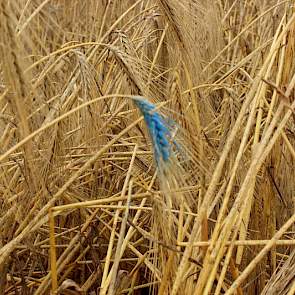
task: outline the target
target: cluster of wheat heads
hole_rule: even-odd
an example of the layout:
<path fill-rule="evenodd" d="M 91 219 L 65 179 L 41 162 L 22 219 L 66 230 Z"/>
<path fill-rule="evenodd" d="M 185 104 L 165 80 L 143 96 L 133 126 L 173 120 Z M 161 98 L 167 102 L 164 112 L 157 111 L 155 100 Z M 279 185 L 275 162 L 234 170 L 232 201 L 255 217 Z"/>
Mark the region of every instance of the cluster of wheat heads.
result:
<path fill-rule="evenodd" d="M 295 80 L 295 26 L 294 1 L 178 0 L 128 0 L 120 1 L 98 0 L 0 0 L 0 290 L 0 294 L 167 294 L 295 294 L 294 263 L 295 142 L 294 88 Z"/>

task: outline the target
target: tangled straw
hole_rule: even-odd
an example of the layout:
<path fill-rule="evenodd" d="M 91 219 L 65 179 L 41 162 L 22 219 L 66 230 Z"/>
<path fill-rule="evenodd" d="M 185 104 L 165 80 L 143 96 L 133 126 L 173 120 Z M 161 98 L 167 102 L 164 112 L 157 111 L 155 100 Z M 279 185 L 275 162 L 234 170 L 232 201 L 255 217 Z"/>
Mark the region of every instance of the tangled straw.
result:
<path fill-rule="evenodd" d="M 161 161 L 168 162 L 171 156 L 172 150 L 172 145 L 176 143 L 173 141 L 171 131 L 171 126 L 167 123 L 163 116 L 157 111 L 155 105 L 151 103 L 145 99 L 140 97 L 135 97 L 134 101 L 136 105 L 139 109 L 143 115 L 151 137 L 154 150 L 155 159 L 159 168 Z"/>

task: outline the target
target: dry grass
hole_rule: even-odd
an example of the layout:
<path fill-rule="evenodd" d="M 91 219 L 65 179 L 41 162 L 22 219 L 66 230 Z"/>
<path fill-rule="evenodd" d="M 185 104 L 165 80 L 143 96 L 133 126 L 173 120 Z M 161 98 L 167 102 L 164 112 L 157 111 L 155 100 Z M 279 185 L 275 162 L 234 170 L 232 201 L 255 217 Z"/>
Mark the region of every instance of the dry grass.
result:
<path fill-rule="evenodd" d="M 273 1 L 129 0 L 120 1 L 94 0 L 0 0 L 0 246 L 0 294 L 123 294 L 251 294 L 295 294 L 295 241 L 295 114 L 294 88 L 295 84 L 295 20 L 294 1 Z M 173 131 L 182 149 L 174 151 L 169 164 L 154 161 L 152 143 L 143 118 L 133 102 L 133 96 L 144 96 L 157 105 L 157 110 L 175 122 Z"/>

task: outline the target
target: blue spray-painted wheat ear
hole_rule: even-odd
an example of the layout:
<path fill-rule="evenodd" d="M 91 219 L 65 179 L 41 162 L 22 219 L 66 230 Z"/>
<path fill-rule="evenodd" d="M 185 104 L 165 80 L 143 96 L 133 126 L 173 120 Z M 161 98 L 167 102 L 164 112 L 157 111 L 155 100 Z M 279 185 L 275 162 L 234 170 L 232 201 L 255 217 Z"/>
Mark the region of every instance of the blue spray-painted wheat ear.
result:
<path fill-rule="evenodd" d="M 152 141 L 154 149 L 155 157 L 156 161 L 159 166 L 161 159 L 166 162 L 168 161 L 171 155 L 171 141 L 172 137 L 171 132 L 167 123 L 164 119 L 162 115 L 157 112 L 155 105 L 146 100 L 142 98 L 135 98 L 134 101 L 136 105 L 140 110 L 143 115 L 149 131 Z"/>

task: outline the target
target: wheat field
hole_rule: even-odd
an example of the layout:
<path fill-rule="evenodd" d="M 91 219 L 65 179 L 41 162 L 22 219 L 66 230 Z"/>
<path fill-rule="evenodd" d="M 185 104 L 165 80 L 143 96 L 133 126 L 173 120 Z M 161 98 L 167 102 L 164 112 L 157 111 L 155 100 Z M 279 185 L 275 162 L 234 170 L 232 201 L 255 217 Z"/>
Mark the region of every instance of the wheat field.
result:
<path fill-rule="evenodd" d="M 216 295 L 295 294 L 295 67 L 295 2 L 286 0 L 180 0 L 0 0 L 0 294 L 73 294 L 106 295 L 173 294 Z"/>

